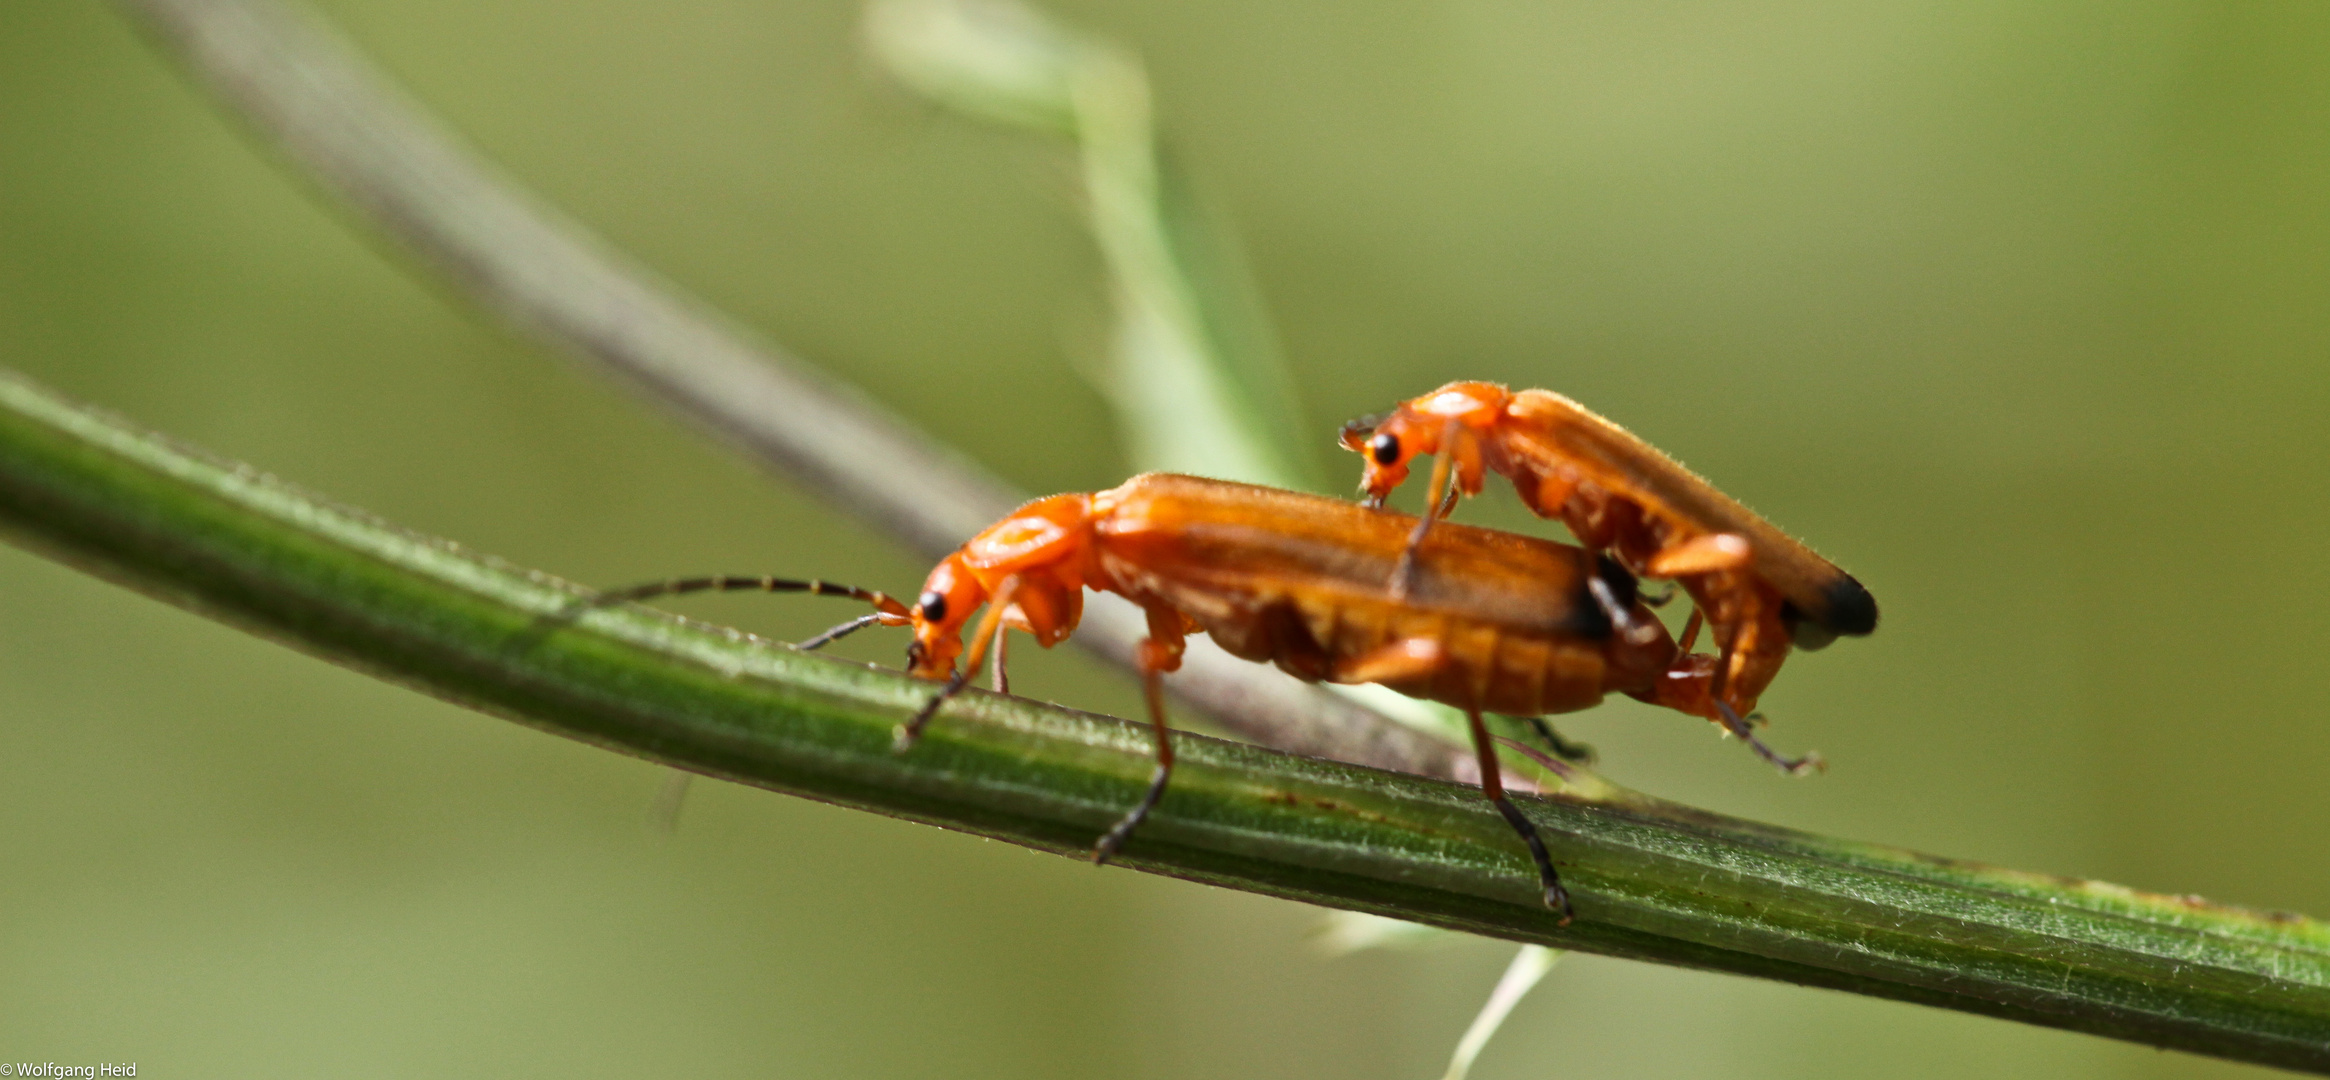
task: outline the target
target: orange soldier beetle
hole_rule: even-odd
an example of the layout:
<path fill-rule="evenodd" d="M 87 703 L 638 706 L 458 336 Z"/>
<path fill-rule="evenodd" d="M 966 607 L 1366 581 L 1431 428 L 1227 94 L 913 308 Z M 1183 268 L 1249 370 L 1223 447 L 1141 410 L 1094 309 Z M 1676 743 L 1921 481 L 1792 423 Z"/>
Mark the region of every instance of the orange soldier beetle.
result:
<path fill-rule="evenodd" d="M 1007 628 L 1025 631 L 1047 648 L 1066 638 L 1079 622 L 1085 588 L 1120 593 L 1147 611 L 1149 634 L 1138 649 L 1158 764 L 1143 799 L 1095 843 L 1096 863 L 1114 855 L 1163 795 L 1175 760 L 1161 696 L 1161 676 L 1179 668 L 1187 634 L 1203 631 L 1240 658 L 1271 663 L 1306 682 L 1375 683 L 1466 711 L 1486 795 L 1526 843 L 1541 879 L 1546 904 L 1570 919 L 1569 898 L 1534 827 L 1507 798 L 1484 711 L 1532 718 L 1587 708 L 1612 691 L 1699 716 L 1715 717 L 1713 658 L 1682 651 L 1637 597 L 1635 577 L 1615 561 L 1574 546 L 1456 524 L 1441 525 L 1412 568 L 1406 597 L 1394 600 L 1383 584 L 1409 548 L 1413 519 L 1334 499 L 1189 476 L 1143 474 L 1109 491 L 1035 499 L 977 535 L 934 567 L 912 606 L 878 592 L 812 581 L 706 576 L 603 593 L 596 605 L 695 591 L 756 589 L 849 596 L 876 609 L 802 644 L 812 649 L 868 625 L 912 626 L 909 673 L 945 685 L 898 733 L 899 749 L 909 748 L 942 704 L 961 689 Z"/>
<path fill-rule="evenodd" d="M 1425 508 L 1391 581 L 1395 594 L 1406 588 L 1418 550 L 1434 519 L 1448 516 L 1459 496 L 1477 495 L 1491 470 L 1509 478 L 1525 504 L 1541 517 L 1558 518 L 1588 548 L 1611 552 L 1636 575 L 1676 580 L 1697 605 L 1680 646 L 1688 651 L 1704 619 L 1721 653 L 1714 669 L 1714 698 L 1724 726 L 1738 731 L 1794 646 L 1819 650 L 1840 635 L 1867 635 L 1879 620 L 1875 600 L 1857 580 L 1638 437 L 1562 395 L 1535 389 L 1513 392 L 1494 382 L 1452 382 L 1385 415 L 1351 421 L 1342 429 L 1341 444 L 1366 456 L 1362 486 L 1375 508 L 1405 479 L 1417 454 L 1435 455 Z M 1768 761 L 1792 773 L 1818 763 L 1816 756 L 1790 762 L 1758 748 Z"/>

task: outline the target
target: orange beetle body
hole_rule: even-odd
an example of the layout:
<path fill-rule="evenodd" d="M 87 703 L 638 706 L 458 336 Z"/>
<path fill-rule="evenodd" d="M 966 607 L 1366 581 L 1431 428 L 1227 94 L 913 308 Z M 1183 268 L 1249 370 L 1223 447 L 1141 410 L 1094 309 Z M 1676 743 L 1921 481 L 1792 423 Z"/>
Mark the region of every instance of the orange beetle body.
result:
<path fill-rule="evenodd" d="M 1416 519 L 1339 500 L 1188 476 L 1144 474 L 1108 491 L 1036 499 L 975 536 L 935 566 L 911 607 L 881 593 L 815 581 L 740 577 L 685 579 L 603 594 L 603 603 L 708 589 L 753 589 L 845 595 L 873 604 L 875 611 L 804 644 L 811 649 L 864 625 L 912 626 L 909 672 L 947 685 L 898 734 L 907 749 L 947 698 L 961 689 L 1006 629 L 1019 629 L 1051 647 L 1076 629 L 1086 588 L 1120 594 L 1146 611 L 1149 633 L 1138 654 L 1159 761 L 1145 797 L 1094 846 L 1101 862 L 1117 851 L 1162 796 L 1174 758 L 1162 703 L 1161 676 L 1179 668 L 1189 633 L 1208 633 L 1227 651 L 1314 682 L 1375 683 L 1466 711 L 1486 794 L 1530 848 L 1549 905 L 1569 918 L 1569 901 L 1535 827 L 1507 799 L 1484 711 L 1531 717 L 1588 708 L 1612 691 L 1720 722 L 1771 758 L 1739 718 L 1723 716 L 1714 659 L 1680 648 L 1637 596 L 1635 577 L 1614 559 L 1571 545 L 1459 525 L 1441 525 L 1419 546 L 1412 542 Z M 1385 587 L 1396 568 L 1411 562 L 1404 595 Z"/>
<path fill-rule="evenodd" d="M 1679 649 L 1632 595 L 1632 579 L 1574 546 L 1464 526 L 1435 530 L 1408 598 L 1394 602 L 1383 587 L 1408 535 L 1411 520 L 1335 500 L 1262 487 L 1167 474 L 1147 474 L 1107 492 L 1037 499 L 975 537 L 934 569 L 914 613 L 913 673 L 927 679 L 954 675 L 964 630 L 978 605 L 1008 594 L 1000 621 L 1052 645 L 1074 630 L 1084 587 L 1121 594 L 1148 611 L 1157 671 L 1175 670 L 1188 631 L 1203 631 L 1240 658 L 1271 663 L 1307 681 L 1382 683 L 1409 695 L 1488 712 L 1533 716 L 1587 709 L 1613 690 L 1712 718 L 1704 702 L 1708 672 L 1671 673 Z M 1588 591 L 1595 574 L 1623 603 L 1624 634 Z"/>
<path fill-rule="evenodd" d="M 910 671 L 949 685 L 900 735 L 907 745 L 947 695 L 960 688 L 1005 627 L 1023 630 L 1048 647 L 1075 629 L 1084 588 L 1119 593 L 1145 610 L 1150 632 L 1138 651 L 1160 762 L 1145 799 L 1096 844 L 1096 860 L 1116 851 L 1162 795 L 1173 761 L 1159 677 L 1179 667 L 1188 633 L 1205 632 L 1235 656 L 1273 664 L 1307 682 L 1373 683 L 1466 710 L 1486 794 L 1529 846 L 1549 905 L 1569 917 L 1569 901 L 1535 828 L 1506 798 L 1484 711 L 1532 717 L 1587 708 L 1613 691 L 1721 722 L 1712 659 L 1682 651 L 1637 597 L 1634 577 L 1616 562 L 1570 545 L 1458 525 L 1437 528 L 1415 560 L 1411 589 L 1395 598 L 1384 582 L 1408 554 L 1413 519 L 1333 499 L 1188 476 L 1148 473 L 1107 492 L 1036 499 L 976 536 L 934 568 L 911 612 L 872 617 L 914 626 Z M 1753 741 L 1743 723 L 1732 730 Z"/>
<path fill-rule="evenodd" d="M 1562 395 L 1542 390 L 1513 391 L 1494 383 L 1457 382 L 1403 404 L 1384 418 L 1355 421 L 1344 428 L 1343 445 L 1367 455 L 1362 487 L 1376 504 L 1405 479 L 1416 454 L 1436 455 L 1430 511 L 1436 517 L 1451 508 L 1439 496 L 1477 495 L 1490 471 L 1509 477 L 1524 503 L 1541 516 L 1561 520 L 1589 548 L 1612 551 L 1633 573 L 1675 580 L 1691 595 L 1723 654 L 1717 666 L 1717 700 L 1740 715 L 1750 713 L 1794 645 L 1819 649 L 1839 635 L 1867 635 L 1877 624 L 1877 604 L 1857 580 L 1636 436 Z"/>

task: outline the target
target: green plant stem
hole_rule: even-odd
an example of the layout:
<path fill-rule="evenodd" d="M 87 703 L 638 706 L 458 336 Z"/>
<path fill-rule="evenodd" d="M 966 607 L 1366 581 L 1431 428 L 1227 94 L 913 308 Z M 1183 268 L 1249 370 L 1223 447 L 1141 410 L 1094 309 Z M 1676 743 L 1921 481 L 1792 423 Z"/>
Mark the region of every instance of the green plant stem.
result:
<path fill-rule="evenodd" d="M 120 6 L 234 114 L 340 205 L 439 272 L 442 282 L 524 333 L 592 363 L 743 449 L 832 504 L 932 558 L 950 551 L 1026 497 L 859 394 L 761 341 L 624 256 L 487 165 L 321 23 L 273 0 L 119 0 Z M 1235 734 L 1280 749 L 1429 775 L 1463 777 L 1473 773 L 1465 748 L 1397 724 L 1360 705 L 1298 684 L 1204 645 L 1192 651 L 1173 692 Z M 1134 606 L 1104 595 L 1088 605 L 1077 643 L 1130 671 L 1146 622 Z"/>
<path fill-rule="evenodd" d="M 1522 797 L 1576 894 L 1577 923 L 1558 927 L 1511 832 L 1472 788 L 1185 735 L 1172 791 L 1120 860 L 1141 870 L 1520 941 L 1833 988 L 2330 1074 L 2330 927 L 2295 916 L 2265 915 L 2094 883 L 1992 869 L 1741 822 L 1629 795 L 1602 804 Z M 919 747 L 895 753 L 890 732 L 928 698 L 932 684 L 636 608 L 589 610 L 567 624 L 547 618 L 577 609 L 578 589 L 317 501 L 251 469 L 193 453 L 12 378 L 0 378 L 0 526 L 20 542 L 164 599 L 438 696 L 597 745 L 723 778 L 1081 857 L 1096 834 L 1137 798 L 1150 768 L 1148 734 L 1138 725 L 973 691 L 943 711 Z"/>

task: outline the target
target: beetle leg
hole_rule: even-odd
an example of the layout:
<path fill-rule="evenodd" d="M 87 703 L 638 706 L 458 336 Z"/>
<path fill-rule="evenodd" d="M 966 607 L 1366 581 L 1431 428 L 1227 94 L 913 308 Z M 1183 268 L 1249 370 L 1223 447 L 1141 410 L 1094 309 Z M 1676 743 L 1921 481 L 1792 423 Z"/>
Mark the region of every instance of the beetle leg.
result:
<path fill-rule="evenodd" d="M 1525 842 L 1540 876 L 1544 904 L 1560 914 L 1559 925 L 1568 925 L 1575 915 L 1566 890 L 1562 885 L 1545 846 L 1534 825 L 1506 796 L 1494 744 L 1478 708 L 1467 708 L 1467 717 L 1479 764 L 1483 792 Z"/>
<path fill-rule="evenodd" d="M 1142 675 L 1144 694 L 1150 715 L 1155 742 L 1157 763 L 1149 786 L 1140 802 L 1096 842 L 1092 855 L 1094 864 L 1104 864 L 1112 858 L 1158 803 L 1168 784 L 1174 763 L 1174 753 L 1163 707 L 1161 683 L 1162 671 L 1148 670 L 1145 665 Z"/>
<path fill-rule="evenodd" d="M 1677 643 L 1678 654 L 1690 654 L 1704 623 L 1704 612 L 1695 606 Z"/>
<path fill-rule="evenodd" d="M 1001 694 L 1009 694 L 1008 681 L 1006 670 L 1006 655 L 1009 636 L 1009 627 L 998 630 L 995 642 L 992 664 L 992 685 L 995 692 Z"/>
<path fill-rule="evenodd" d="M 1435 456 L 1435 463 L 1428 486 L 1424 514 L 1420 516 L 1396 563 L 1390 584 L 1391 597 L 1395 600 L 1405 600 L 1408 594 L 1418 552 L 1434 520 L 1438 515 L 1439 505 L 1445 494 L 1453 495 L 1447 484 L 1452 456 L 1444 449 Z"/>
<path fill-rule="evenodd" d="M 1722 647 L 1711 685 L 1712 696 L 1729 704 L 1735 712 L 1752 712 L 1762 692 L 1770 685 L 1787 656 L 1792 643 L 1779 613 L 1781 601 L 1770 588 L 1744 574 L 1720 574 L 1713 577 L 1715 604 L 1707 617 Z"/>
<path fill-rule="evenodd" d="M 1540 517 L 1562 519 L 1567 524 L 1566 507 L 1579 485 L 1579 478 L 1568 466 L 1556 465 L 1548 471 L 1531 475 L 1529 484 L 1521 483 L 1519 477 L 1524 474 L 1516 473 L 1516 490 L 1528 507 Z"/>
<path fill-rule="evenodd" d="M 1744 740 L 1757 755 L 1789 775 L 1800 775 L 1825 766 L 1816 752 L 1794 760 L 1782 757 L 1754 737 L 1751 726 L 1740 714 L 1752 710 L 1759 695 L 1770 682 L 1787 654 L 1789 642 L 1778 621 L 1776 597 L 1766 588 L 1738 580 L 1743 575 L 1720 574 L 1715 577 L 1727 598 L 1710 617 L 1722 646 L 1709 680 L 1708 695 L 1718 714 L 1716 719 L 1726 730 Z"/>
<path fill-rule="evenodd" d="M 1654 577 L 1670 578 L 1740 569 L 1752 561 L 1752 549 L 1745 538 L 1729 533 L 1718 533 L 1700 536 L 1658 551 L 1647 560 L 1645 572 Z"/>
<path fill-rule="evenodd" d="M 1104 864 L 1113 857 L 1159 802 L 1169 782 L 1174 763 L 1174 753 L 1162 696 L 1162 674 L 1179 668 L 1184 646 L 1185 615 L 1173 608 L 1149 608 L 1148 613 L 1150 636 L 1138 645 L 1137 658 L 1154 736 L 1157 762 L 1149 787 L 1140 802 L 1096 842 L 1092 855 L 1094 864 Z"/>
<path fill-rule="evenodd" d="M 894 731 L 894 751 L 902 752 L 911 748 L 940 707 L 962 690 L 985 657 L 985 652 L 1001 629 L 1003 615 L 1019 585 L 1019 576 L 1013 575 L 1005 579 L 990 598 L 975 631 L 969 654 L 962 665 L 949 678 L 943 687 L 908 723 L 898 726 Z"/>
<path fill-rule="evenodd" d="M 1338 661 L 1328 681 L 1341 684 L 1404 682 L 1428 676 L 1440 670 L 1446 663 L 1446 652 L 1439 640 L 1428 638 L 1408 638 Z"/>
<path fill-rule="evenodd" d="M 1544 717 L 1518 717 L 1514 718 L 1530 726 L 1547 744 L 1556 756 L 1566 761 L 1582 764 L 1593 764 L 1597 756 L 1593 747 L 1589 745 L 1571 741 L 1561 736 Z"/>
<path fill-rule="evenodd" d="M 1418 551 L 1433 521 L 1452 512 L 1457 491 L 1451 480 L 1451 473 L 1458 455 L 1458 441 L 1467 434 L 1460 421 L 1452 418 L 1447 425 L 1437 449 L 1424 503 L 1424 509 L 1395 566 L 1390 585 L 1393 600 L 1406 600 Z"/>
<path fill-rule="evenodd" d="M 911 720 L 895 728 L 893 732 L 893 752 L 904 752 L 912 748 L 938 709 L 948 700 L 961 691 L 968 681 L 968 668 L 952 674 L 939 692 L 931 698 Z"/>
<path fill-rule="evenodd" d="M 1787 775 L 1798 776 L 1815 771 L 1825 771 L 1825 760 L 1815 751 L 1809 751 L 1800 758 L 1791 759 L 1781 756 L 1755 736 L 1749 723 L 1730 706 L 1718 700 L 1715 704 L 1721 716 L 1721 723 L 1729 732 L 1742 740 L 1761 758 Z"/>

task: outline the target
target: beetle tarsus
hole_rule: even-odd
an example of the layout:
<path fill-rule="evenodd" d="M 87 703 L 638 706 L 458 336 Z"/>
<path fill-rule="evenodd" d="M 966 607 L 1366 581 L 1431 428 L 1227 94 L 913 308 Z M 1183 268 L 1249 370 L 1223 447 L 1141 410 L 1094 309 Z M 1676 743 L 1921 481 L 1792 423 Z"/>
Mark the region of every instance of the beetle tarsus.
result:
<path fill-rule="evenodd" d="M 1538 872 L 1543 890 L 1543 899 L 1546 906 L 1560 914 L 1560 925 L 1568 925 L 1574 918 L 1574 911 L 1566 889 L 1561 883 L 1545 846 L 1533 823 L 1508 799 L 1500 796 L 1493 799 L 1494 804 L 1512 827 L 1522 836 Z"/>
<path fill-rule="evenodd" d="M 951 676 L 945 686 L 924 705 L 910 721 L 895 728 L 893 747 L 894 752 L 904 752 L 912 748 L 925 728 L 945 702 L 961 691 L 968 682 L 968 669 L 963 669 Z"/>
<path fill-rule="evenodd" d="M 1545 846 L 1535 826 L 1509 799 L 1504 789 L 1500 765 L 1495 752 L 1495 744 L 1477 708 L 1467 708 L 1467 718 L 1480 770 L 1483 793 L 1525 842 L 1539 875 L 1546 906 L 1560 914 L 1560 925 L 1568 925 L 1574 916 L 1566 890 L 1562 885 Z"/>
<path fill-rule="evenodd" d="M 1143 822 L 1161 799 L 1171 775 L 1169 764 L 1160 763 L 1154 772 L 1150 784 L 1143 798 L 1136 807 L 1112 827 L 1095 843 L 1092 853 L 1092 860 L 1095 865 L 1105 865 L 1116 856 L 1137 827 Z"/>
<path fill-rule="evenodd" d="M 1157 765 L 1144 797 L 1131 811 L 1096 842 L 1092 857 L 1095 865 L 1104 865 L 1113 857 L 1159 802 L 1169 782 L 1175 760 L 1170 731 L 1164 711 L 1161 677 L 1169 657 L 1178 657 L 1181 640 L 1176 636 L 1165 640 L 1154 636 L 1143 643 L 1143 690 L 1151 721 Z M 1158 629 L 1153 619 L 1153 633 Z"/>
<path fill-rule="evenodd" d="M 1825 761 L 1817 751 L 1809 751 L 1802 757 L 1791 759 L 1777 753 L 1753 734 L 1751 725 L 1727 704 L 1717 700 L 1716 705 L 1726 730 L 1743 741 L 1761 758 L 1789 776 L 1802 776 L 1818 771 L 1825 771 Z"/>

